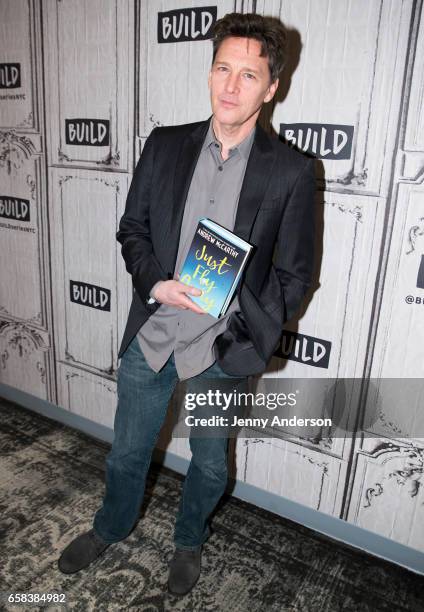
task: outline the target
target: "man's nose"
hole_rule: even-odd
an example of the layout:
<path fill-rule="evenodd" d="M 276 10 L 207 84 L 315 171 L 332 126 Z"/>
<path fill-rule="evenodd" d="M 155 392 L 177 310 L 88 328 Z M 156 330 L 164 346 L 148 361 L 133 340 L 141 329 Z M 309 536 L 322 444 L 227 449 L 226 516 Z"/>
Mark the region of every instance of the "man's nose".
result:
<path fill-rule="evenodd" d="M 238 89 L 239 83 L 239 77 L 237 73 L 231 73 L 227 76 L 229 77 L 226 79 L 226 91 L 229 93 L 233 93 Z"/>

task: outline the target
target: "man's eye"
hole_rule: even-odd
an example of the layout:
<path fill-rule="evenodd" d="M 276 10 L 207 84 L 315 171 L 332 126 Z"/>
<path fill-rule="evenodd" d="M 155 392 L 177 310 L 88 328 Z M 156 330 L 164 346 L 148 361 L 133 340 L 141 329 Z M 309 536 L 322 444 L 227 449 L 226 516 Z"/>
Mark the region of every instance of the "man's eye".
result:
<path fill-rule="evenodd" d="M 245 75 L 247 78 L 248 79 L 253 79 L 256 77 L 253 74 L 249 73 L 245 73 Z"/>
<path fill-rule="evenodd" d="M 217 69 L 219 71 L 225 71 L 228 69 L 224 66 L 218 66 Z"/>

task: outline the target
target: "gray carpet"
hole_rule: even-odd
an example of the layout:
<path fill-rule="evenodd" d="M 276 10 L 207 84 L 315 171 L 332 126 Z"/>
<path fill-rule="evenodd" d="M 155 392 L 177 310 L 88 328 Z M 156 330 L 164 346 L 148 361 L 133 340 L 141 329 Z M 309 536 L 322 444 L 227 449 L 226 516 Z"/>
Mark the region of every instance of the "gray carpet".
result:
<path fill-rule="evenodd" d="M 145 611 L 240 611 L 335 612 L 424 611 L 424 578 L 320 535 L 308 529 L 230 497 L 223 501 L 213 521 L 213 534 L 204 548 L 202 574 L 194 590 L 183 598 L 172 597 L 166 593 L 167 564 L 173 552 L 173 528 L 181 487 L 181 478 L 169 470 L 153 468 L 150 474 L 146 498 L 138 524 L 127 539 L 112 546 L 86 570 L 70 576 L 62 575 L 57 568 L 57 559 L 66 544 L 80 533 L 90 528 L 104 491 L 104 459 L 110 447 L 69 428 L 2 400 L 0 406 L 0 533 L 1 591 L 28 592 L 65 592 L 67 600 L 66 609 L 84 611 L 140 610 Z M 56 606 L 8 607 L 12 610 L 65 610 Z"/>

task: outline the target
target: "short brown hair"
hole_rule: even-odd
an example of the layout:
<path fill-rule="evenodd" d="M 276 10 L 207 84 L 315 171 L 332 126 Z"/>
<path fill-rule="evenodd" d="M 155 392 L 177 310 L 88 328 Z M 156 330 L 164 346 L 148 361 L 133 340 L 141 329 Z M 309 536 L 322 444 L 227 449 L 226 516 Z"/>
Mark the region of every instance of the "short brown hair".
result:
<path fill-rule="evenodd" d="M 231 37 L 238 37 L 249 38 L 257 40 L 261 43 L 261 57 L 267 57 L 271 76 L 271 82 L 275 81 L 283 68 L 286 60 L 287 30 L 281 21 L 274 17 L 263 16 L 252 13 L 245 14 L 241 13 L 230 13 L 217 21 L 214 27 L 213 34 L 213 62 L 220 46 L 224 39 Z"/>

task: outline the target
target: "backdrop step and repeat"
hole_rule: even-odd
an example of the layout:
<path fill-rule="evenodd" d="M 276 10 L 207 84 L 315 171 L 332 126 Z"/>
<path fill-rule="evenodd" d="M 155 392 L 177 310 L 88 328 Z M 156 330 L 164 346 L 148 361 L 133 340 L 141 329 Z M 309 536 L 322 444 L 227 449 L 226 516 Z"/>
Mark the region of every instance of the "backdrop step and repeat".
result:
<path fill-rule="evenodd" d="M 315 280 L 297 320 L 291 321 L 265 374 L 254 383 L 267 389 L 274 379 L 319 380 L 325 396 L 312 398 L 313 410 L 332 415 L 341 386 L 349 426 L 335 431 L 318 427 L 312 436 L 293 435 L 281 427 L 268 438 L 258 427 L 231 442 L 231 471 L 237 479 L 348 521 L 424 552 L 424 398 L 419 384 L 424 375 L 424 116 L 422 92 L 424 87 L 424 19 L 421 1 L 405 0 L 223 0 L 214 4 L 209 0 L 1 0 L 0 7 L 0 246 L 2 281 L 0 285 L 0 381 L 112 428 L 116 404 L 117 354 L 133 291 L 115 237 L 134 168 L 152 127 L 207 119 L 210 113 L 207 78 L 212 56 L 211 29 L 216 19 L 233 10 L 279 16 L 289 29 L 290 55 L 277 96 L 260 117 L 264 127 L 317 159 L 317 262 Z M 171 438 L 172 417 L 162 432 L 160 445 L 181 457 L 190 457 L 186 438 Z M 172 400 L 173 410 L 181 408 L 183 385 Z M 380 380 L 396 381 L 393 386 L 380 386 Z M 346 385 L 352 379 L 363 384 Z"/>

